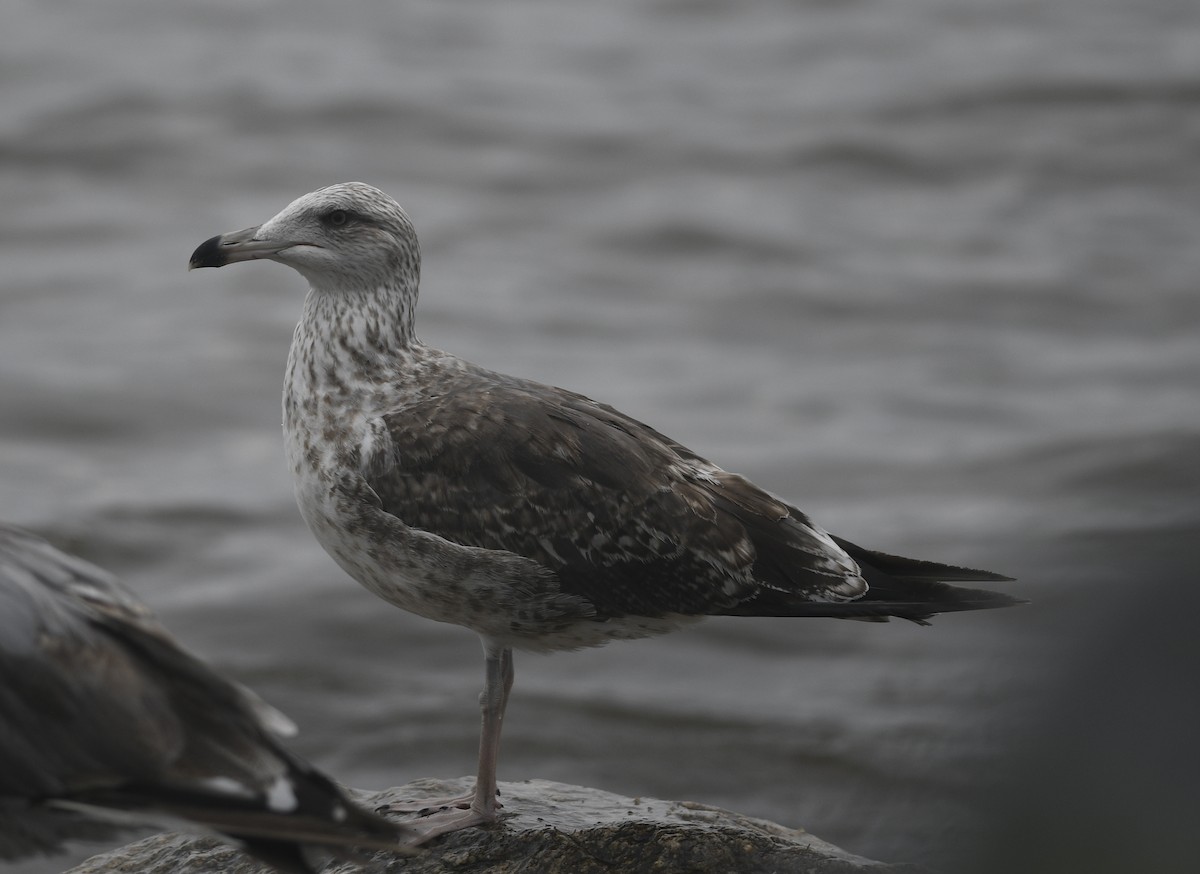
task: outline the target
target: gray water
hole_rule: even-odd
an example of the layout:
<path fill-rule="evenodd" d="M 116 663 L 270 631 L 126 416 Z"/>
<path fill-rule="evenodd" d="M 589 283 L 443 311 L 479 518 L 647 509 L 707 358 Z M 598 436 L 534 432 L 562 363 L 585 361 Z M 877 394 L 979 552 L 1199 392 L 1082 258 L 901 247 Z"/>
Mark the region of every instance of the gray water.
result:
<path fill-rule="evenodd" d="M 105 3 L 17 1 L 5 8 L 0 68 L 0 513 L 121 574 L 185 642 L 298 720 L 297 750 L 348 783 L 367 788 L 473 771 L 482 662 L 474 636 L 390 609 L 345 577 L 314 543 L 295 511 L 279 435 L 281 375 L 304 284 L 278 264 L 186 273 L 189 252 L 209 235 L 262 222 L 304 191 L 357 178 L 394 193 L 416 222 L 426 258 L 418 329 L 426 341 L 492 367 L 566 386 L 609 402 L 795 502 L 829 529 L 874 548 L 1005 571 L 1034 606 L 914 625 L 724 619 L 661 639 L 518 661 L 500 779 L 538 777 L 718 805 L 808 829 L 861 855 L 934 864 L 979 840 L 988 801 L 1066 664 L 1094 637 L 1103 608 L 1139 599 L 1155 554 L 1193 548 L 1200 531 L 1200 294 L 1200 14 L 1194 0 L 947 0 L 360 3 L 114 0 Z M 74 847 L 71 855 L 13 868 L 30 874 L 61 870 L 96 847 Z"/>

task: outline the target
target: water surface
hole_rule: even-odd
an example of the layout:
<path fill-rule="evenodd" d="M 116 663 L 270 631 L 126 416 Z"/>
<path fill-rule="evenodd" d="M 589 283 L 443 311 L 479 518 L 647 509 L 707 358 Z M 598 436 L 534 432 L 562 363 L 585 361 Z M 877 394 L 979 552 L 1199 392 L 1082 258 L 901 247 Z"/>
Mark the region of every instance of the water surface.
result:
<path fill-rule="evenodd" d="M 296 274 L 268 263 L 187 275 L 186 257 L 207 236 L 264 221 L 302 192 L 355 178 L 391 191 L 414 216 L 426 255 L 419 329 L 424 340 L 495 368 L 551 382 L 604 399 L 795 502 L 829 529 L 879 549 L 1006 571 L 1034 607 L 944 618 L 933 626 L 723 619 L 665 638 L 552 657 L 520 657 L 500 778 L 539 777 L 719 805 L 807 829 L 864 856 L 931 863 L 976 840 L 985 803 L 1055 678 L 1089 638 L 1093 603 L 1137 598 L 1146 556 L 1197 538 L 1200 221 L 1200 15 L 1188 0 L 1020 2 L 921 0 L 814 2 L 407 3 L 215 2 L 169 10 L 149 0 L 99 4 L 21 2 L 9 12 L 0 60 L 0 497 L 3 514 L 120 573 L 187 643 L 298 720 L 297 749 L 350 784 L 371 788 L 473 770 L 482 661 L 473 635 L 389 609 L 345 577 L 310 538 L 294 507 L 279 436 L 281 371 L 304 289 Z M 62 870 L 91 847 L 14 869 L 29 874 Z"/>

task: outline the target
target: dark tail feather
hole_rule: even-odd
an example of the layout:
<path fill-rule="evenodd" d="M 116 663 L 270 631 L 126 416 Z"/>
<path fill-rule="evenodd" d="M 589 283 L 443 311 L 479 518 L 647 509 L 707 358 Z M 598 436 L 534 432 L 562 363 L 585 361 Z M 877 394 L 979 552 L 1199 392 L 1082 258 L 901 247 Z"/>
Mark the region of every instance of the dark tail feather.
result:
<path fill-rule="evenodd" d="M 1019 605 L 1027 602 L 1006 594 L 950 585 L 946 581 L 979 581 L 996 582 L 1011 581 L 1010 577 L 990 572 L 901 557 L 866 549 L 835 536 L 834 541 L 858 563 L 870 590 L 861 598 L 853 601 L 839 602 L 796 601 L 795 596 L 777 590 L 763 589 L 754 597 L 729 611 L 733 615 L 828 617 L 882 622 L 897 616 L 926 626 L 931 617 L 940 613 L 991 609 Z"/>
<path fill-rule="evenodd" d="M 982 582 L 1000 582 L 1011 581 L 1010 577 L 991 572 L 902 557 L 866 549 L 835 536 L 835 541 L 857 562 L 870 588 L 858 604 L 887 608 L 886 614 L 927 625 L 929 618 L 939 613 L 991 609 L 1018 605 L 1026 602 L 1009 595 L 990 591 L 949 585 L 947 581 Z"/>
<path fill-rule="evenodd" d="M 935 580 L 945 582 L 969 581 L 1010 582 L 1013 578 L 987 571 L 942 564 L 934 562 L 907 558 L 867 549 L 832 534 L 832 539 L 866 571 L 868 567 L 891 577 L 908 580 Z"/>

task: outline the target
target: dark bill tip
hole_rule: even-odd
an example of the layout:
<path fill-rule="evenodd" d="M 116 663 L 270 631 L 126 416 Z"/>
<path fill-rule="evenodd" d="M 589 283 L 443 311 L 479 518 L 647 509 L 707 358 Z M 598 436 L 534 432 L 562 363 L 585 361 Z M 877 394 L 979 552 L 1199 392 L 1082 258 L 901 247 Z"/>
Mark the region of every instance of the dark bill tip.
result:
<path fill-rule="evenodd" d="M 220 267 L 228 263 L 225 252 L 221 247 L 222 235 L 217 235 L 203 242 L 192 254 L 189 261 L 188 270 L 207 267 Z"/>
<path fill-rule="evenodd" d="M 272 239 L 262 239 L 258 237 L 259 227 L 252 227 L 238 231 L 222 234 L 207 240 L 194 251 L 189 261 L 189 269 L 204 267 L 220 267 L 232 263 L 273 257 L 283 250 L 290 247 L 293 243 Z"/>

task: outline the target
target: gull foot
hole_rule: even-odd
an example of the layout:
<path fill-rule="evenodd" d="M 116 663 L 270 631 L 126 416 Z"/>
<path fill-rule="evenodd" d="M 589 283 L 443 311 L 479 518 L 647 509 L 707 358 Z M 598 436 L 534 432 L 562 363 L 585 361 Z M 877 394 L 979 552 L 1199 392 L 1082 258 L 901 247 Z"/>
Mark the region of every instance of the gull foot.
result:
<path fill-rule="evenodd" d="M 480 811 L 473 807 L 463 809 L 453 806 L 448 806 L 420 816 L 417 820 L 404 823 L 414 835 L 403 840 L 404 846 L 417 847 L 437 837 L 467 828 L 489 825 L 497 822 L 499 818 L 494 804 L 490 810 Z"/>
<path fill-rule="evenodd" d="M 405 801 L 397 801 L 379 806 L 374 810 L 380 814 L 416 814 L 423 817 L 446 811 L 469 809 L 475 800 L 475 795 L 473 793 L 453 798 Z M 494 801 L 493 808 L 500 808 L 504 806 L 498 801 Z M 495 794 L 499 796 L 499 791 Z"/>

